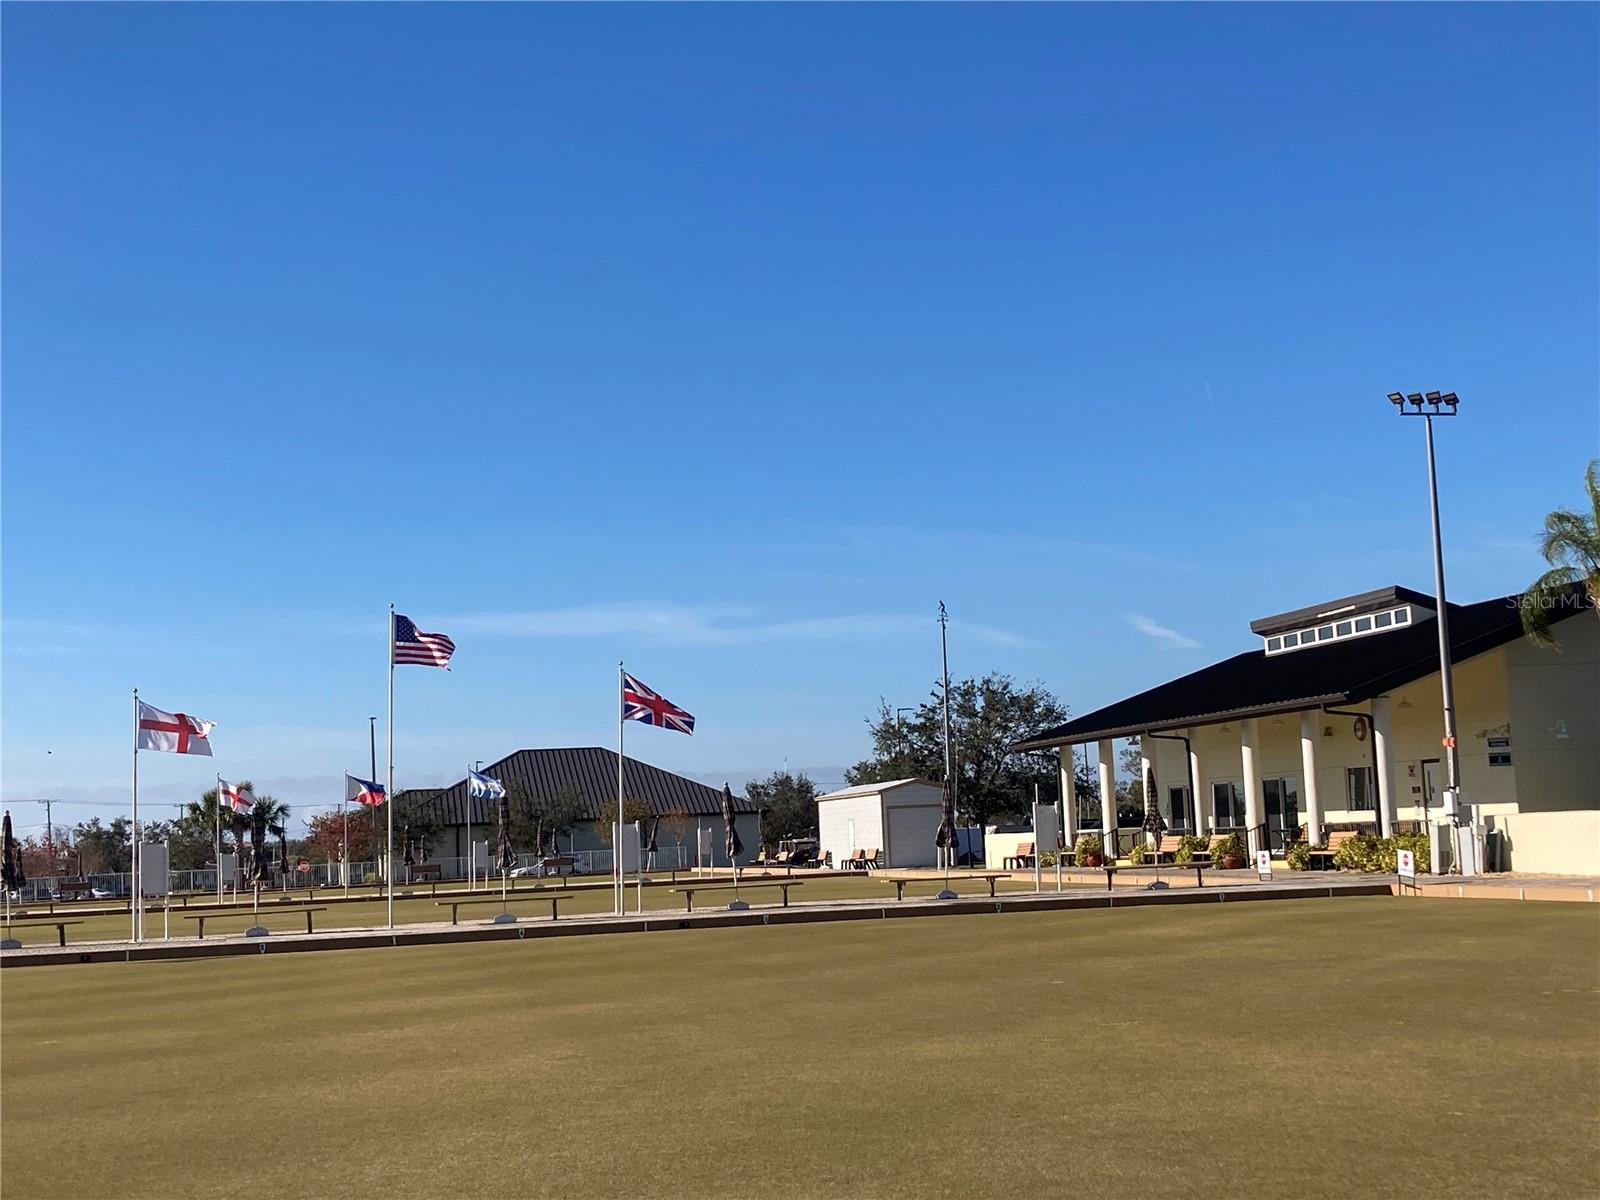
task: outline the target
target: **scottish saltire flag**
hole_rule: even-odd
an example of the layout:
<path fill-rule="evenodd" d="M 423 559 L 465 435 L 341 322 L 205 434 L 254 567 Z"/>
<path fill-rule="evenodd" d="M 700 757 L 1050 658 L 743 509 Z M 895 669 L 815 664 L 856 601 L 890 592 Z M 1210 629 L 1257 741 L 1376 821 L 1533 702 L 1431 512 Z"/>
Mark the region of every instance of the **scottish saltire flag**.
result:
<path fill-rule="evenodd" d="M 367 806 L 378 806 L 385 802 L 386 797 L 384 788 L 380 784 L 345 774 L 345 799 Z"/>
<path fill-rule="evenodd" d="M 696 719 L 686 711 L 669 702 L 625 672 L 622 678 L 623 719 L 638 721 L 692 735 Z"/>
<path fill-rule="evenodd" d="M 246 814 L 252 811 L 256 799 L 250 786 L 233 784 L 219 778 L 219 795 L 222 801 L 230 806 L 235 813 Z"/>
<path fill-rule="evenodd" d="M 506 795 L 506 791 L 501 781 L 475 771 L 469 770 L 469 778 L 468 782 L 470 798 L 482 798 L 490 800 L 498 800 Z"/>
<path fill-rule="evenodd" d="M 394 665 L 412 664 L 447 668 L 455 647 L 454 641 L 444 634 L 421 632 L 410 619 L 400 614 L 394 614 L 394 643 L 392 649 L 392 661 Z"/>
<path fill-rule="evenodd" d="M 208 738 L 216 722 L 205 721 L 182 713 L 168 713 L 138 701 L 136 749 L 208 756 L 212 754 Z"/>

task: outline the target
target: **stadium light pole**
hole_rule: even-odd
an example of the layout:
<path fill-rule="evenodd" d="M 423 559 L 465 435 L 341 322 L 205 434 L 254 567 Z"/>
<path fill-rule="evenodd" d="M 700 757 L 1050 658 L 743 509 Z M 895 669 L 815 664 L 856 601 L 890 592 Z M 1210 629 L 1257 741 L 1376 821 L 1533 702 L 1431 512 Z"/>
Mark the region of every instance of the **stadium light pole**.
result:
<path fill-rule="evenodd" d="M 1453 417 L 1457 414 L 1458 398 L 1456 394 L 1433 391 L 1426 393 L 1389 393 L 1387 398 L 1402 416 L 1422 416 L 1425 427 L 1431 520 L 1437 629 L 1440 665 L 1443 720 L 1443 748 L 1445 752 L 1447 783 L 1444 798 L 1445 811 L 1452 827 L 1453 853 L 1458 872 L 1462 867 L 1461 844 L 1460 772 L 1440 522 L 1433 427 L 1434 417 Z"/>

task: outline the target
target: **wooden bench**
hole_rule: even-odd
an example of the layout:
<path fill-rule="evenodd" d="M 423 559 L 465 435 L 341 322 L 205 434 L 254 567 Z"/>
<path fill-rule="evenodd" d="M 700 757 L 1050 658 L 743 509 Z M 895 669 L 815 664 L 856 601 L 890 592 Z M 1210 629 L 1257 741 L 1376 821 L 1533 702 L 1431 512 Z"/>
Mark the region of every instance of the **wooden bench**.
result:
<path fill-rule="evenodd" d="M 534 894 L 544 890 L 536 887 L 519 893 L 512 892 L 503 897 L 470 898 L 436 901 L 436 906 L 451 908 L 451 925 L 457 925 L 459 908 L 466 906 L 501 905 L 503 909 L 509 903 L 534 899 L 549 900 L 551 907 L 551 921 L 558 919 L 558 907 L 560 902 L 577 898 L 581 893 L 574 891 L 554 891 L 539 895 Z"/>
<path fill-rule="evenodd" d="M 1309 856 L 1314 864 L 1318 864 L 1314 869 L 1334 869 L 1334 855 L 1345 842 L 1359 835 L 1360 831 L 1350 830 L 1336 830 L 1329 833 L 1327 846 L 1323 848 L 1314 848 L 1309 851 Z"/>
<path fill-rule="evenodd" d="M 878 878 L 895 885 L 897 894 L 896 901 L 903 901 L 904 888 L 907 884 L 917 882 L 930 882 L 943 883 L 942 876 L 906 876 L 882 875 Z M 957 873 L 948 877 L 951 881 L 970 880 L 987 880 L 991 899 L 996 896 L 996 881 L 1010 877 L 1006 872 Z"/>
<path fill-rule="evenodd" d="M 416 865 L 410 868 L 410 881 L 428 880 L 437 881 L 442 880 L 442 865 L 435 863 Z"/>
<path fill-rule="evenodd" d="M 34 920 L 13 922 L 7 929 L 8 934 L 11 929 L 46 928 L 55 928 L 58 933 L 58 946 L 66 947 L 66 940 L 65 927 L 69 925 L 80 925 L 85 923 L 81 920 L 67 919 L 52 920 L 38 919 Z"/>
<path fill-rule="evenodd" d="M 250 916 L 254 924 L 261 914 L 251 913 L 236 910 L 224 912 L 217 911 L 184 915 L 180 919 L 197 922 L 197 937 L 203 939 L 205 922 L 209 919 Z M 279 913 L 288 912 L 306 915 L 306 933 L 313 933 L 313 913 L 329 911 L 325 906 L 298 906 L 291 908 L 276 908 L 271 911 Z"/>
<path fill-rule="evenodd" d="M 576 868 L 576 859 L 570 855 L 547 856 L 539 861 L 541 875 L 547 876 L 553 873 L 564 878 L 563 871 L 570 873 Z"/>
<path fill-rule="evenodd" d="M 1212 865 L 1208 859 L 1204 860 L 1191 859 L 1188 863 L 1170 865 L 1172 870 L 1184 870 L 1193 869 L 1196 873 L 1196 887 L 1203 887 L 1203 873 L 1206 868 Z M 1114 875 L 1123 871 L 1139 871 L 1147 869 L 1140 865 L 1122 867 L 1107 863 L 1098 868 L 1105 873 L 1107 892 L 1113 891 Z M 1156 869 L 1153 864 L 1151 869 Z"/>
<path fill-rule="evenodd" d="M 814 860 L 809 865 L 811 869 L 821 870 L 825 870 L 829 869 L 829 862 L 830 852 L 821 852 L 819 851 Z"/>
<path fill-rule="evenodd" d="M 93 884 L 86 880 L 59 880 L 56 886 L 56 890 L 62 900 L 75 899 L 81 899 L 87 896 L 93 899 Z"/>
<path fill-rule="evenodd" d="M 745 890 L 763 888 L 780 888 L 782 892 L 782 907 L 789 907 L 789 890 L 794 887 L 803 885 L 803 880 L 780 879 L 749 882 L 742 882 L 738 884 L 721 882 L 697 884 L 690 886 L 677 887 L 670 889 L 676 894 L 684 894 L 686 899 L 686 911 L 693 912 L 693 897 L 696 892 L 707 891 Z"/>
<path fill-rule="evenodd" d="M 870 872 L 878 869 L 880 852 L 879 848 L 872 848 L 865 851 L 863 857 L 863 865 L 866 870 Z"/>
<path fill-rule="evenodd" d="M 1032 866 L 1035 855 L 1035 842 L 1025 842 L 1018 845 L 1016 855 L 1003 858 L 1003 866 L 1007 869 L 1020 869 Z"/>

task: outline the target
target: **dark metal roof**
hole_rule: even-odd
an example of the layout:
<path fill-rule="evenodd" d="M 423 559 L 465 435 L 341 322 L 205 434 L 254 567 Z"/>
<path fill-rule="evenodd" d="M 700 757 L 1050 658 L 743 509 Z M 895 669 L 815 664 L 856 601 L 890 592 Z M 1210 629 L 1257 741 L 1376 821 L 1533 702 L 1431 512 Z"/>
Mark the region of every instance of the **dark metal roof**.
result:
<path fill-rule="evenodd" d="M 1391 586 L 1255 620 L 1250 623 L 1251 631 L 1263 636 L 1294 630 L 1319 623 L 1335 615 L 1344 616 L 1367 613 L 1401 604 L 1413 604 L 1432 610 L 1436 607 L 1434 597 L 1402 587 Z"/>
<path fill-rule="evenodd" d="M 1431 621 L 1382 633 L 1271 655 L 1260 649 L 1235 656 L 1083 716 L 1017 744 L 1016 749 L 1042 749 L 1335 704 L 1358 703 L 1438 671 L 1438 627 Z M 1452 663 L 1459 663 L 1522 636 L 1517 594 L 1464 606 L 1448 605 Z"/>
<path fill-rule="evenodd" d="M 591 820 L 614 815 L 617 797 L 617 756 L 614 750 L 596 747 L 577 748 L 523 749 L 484 767 L 482 773 L 501 780 L 510 790 L 520 786 L 537 798 L 551 797 L 565 787 L 574 790 L 580 802 L 579 820 Z M 631 758 L 624 758 L 624 793 L 647 803 L 653 816 L 679 810 L 692 816 L 721 816 L 722 791 L 718 789 Z M 468 822 L 466 779 L 443 789 L 409 789 L 396 793 L 396 804 L 404 804 L 411 798 L 434 806 L 439 822 L 448 826 Z M 493 820 L 494 802 L 471 799 L 471 824 L 487 824 Z M 738 813 L 755 813 L 756 807 L 736 791 L 733 806 Z"/>

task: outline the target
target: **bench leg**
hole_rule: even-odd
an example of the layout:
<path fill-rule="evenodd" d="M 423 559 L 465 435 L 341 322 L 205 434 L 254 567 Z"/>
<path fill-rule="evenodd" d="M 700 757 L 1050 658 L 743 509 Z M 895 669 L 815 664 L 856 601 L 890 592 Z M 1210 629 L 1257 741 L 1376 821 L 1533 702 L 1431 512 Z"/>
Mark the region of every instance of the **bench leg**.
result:
<path fill-rule="evenodd" d="M 59 947 L 65 947 L 66 944 L 65 925 L 58 925 Z"/>
<path fill-rule="evenodd" d="M 305 914 L 307 925 L 307 933 L 309 934 L 313 932 L 313 914 L 309 911 Z"/>
<path fill-rule="evenodd" d="M 552 897 L 551 901 L 552 913 L 552 921 L 558 920 L 558 901 Z"/>
<path fill-rule="evenodd" d="M 988 879 L 991 898 L 996 897 L 996 881 L 992 878 Z"/>

